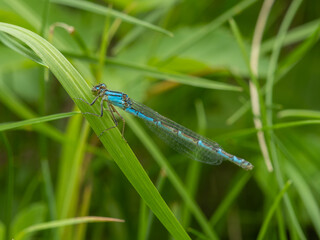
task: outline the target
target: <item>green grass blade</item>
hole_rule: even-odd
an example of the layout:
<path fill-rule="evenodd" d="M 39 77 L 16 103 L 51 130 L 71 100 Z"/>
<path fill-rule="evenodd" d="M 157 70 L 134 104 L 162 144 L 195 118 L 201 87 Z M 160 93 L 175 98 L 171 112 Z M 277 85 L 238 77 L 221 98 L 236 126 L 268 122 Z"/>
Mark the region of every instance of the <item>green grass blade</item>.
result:
<path fill-rule="evenodd" d="M 65 132 L 65 138 L 69 144 L 64 144 L 62 147 L 57 181 L 56 194 L 57 214 L 59 219 L 68 218 L 73 217 L 75 213 L 76 209 L 74 207 L 79 200 L 78 194 L 80 185 L 77 183 L 80 177 L 80 173 L 82 170 L 82 161 L 81 157 L 83 149 L 84 136 L 81 132 L 82 117 L 78 115 L 69 119 Z M 70 228 L 65 230 L 70 232 Z"/>
<path fill-rule="evenodd" d="M 59 186 L 61 190 L 60 193 L 64 190 L 66 190 L 59 196 L 58 200 L 62 200 L 62 204 L 60 205 L 58 210 L 59 218 L 66 218 L 72 216 L 77 216 L 78 210 L 76 206 L 81 203 L 79 197 L 81 190 L 81 186 L 79 183 L 79 179 L 81 179 L 82 169 L 86 148 L 85 150 L 86 143 L 90 130 L 88 123 L 86 122 L 80 134 L 75 134 L 76 140 L 69 146 L 63 146 L 67 151 L 63 158 L 61 160 L 66 162 L 61 167 L 64 171 L 59 171 L 61 179 Z M 69 132 L 69 138 L 72 138 L 71 134 L 78 131 L 82 128 L 71 127 L 72 131 Z M 67 229 L 68 233 L 72 236 L 70 230 L 72 229 Z M 69 168 L 63 168 L 63 166 L 69 166 Z M 79 121 L 81 125 L 82 121 Z M 66 158 L 69 157 L 69 159 Z"/>
<path fill-rule="evenodd" d="M 121 170 L 149 207 L 175 239 L 190 239 L 187 234 L 168 207 L 146 173 L 128 145 L 122 138 L 118 129 L 111 129 L 108 133 L 100 137 L 101 141 Z M 27 45 L 38 55 L 60 82 L 72 99 L 81 98 L 89 102 L 92 98 L 90 91 L 91 87 L 86 82 L 79 73 L 61 53 L 48 42 L 36 34 L 23 28 L 13 25 L 4 23 L 0 23 L 0 31 L 7 33 L 22 41 Z M 114 125 L 110 116 L 100 118 L 86 114 L 85 116 L 93 129 L 98 136 L 104 130 Z M 99 105 L 89 106 L 78 99 L 76 102 L 82 112 L 99 112 Z"/>
<path fill-rule="evenodd" d="M 246 174 L 241 173 L 241 176 L 237 177 L 233 184 L 231 184 L 232 186 L 230 190 L 227 195 L 227 196 L 224 197 L 224 200 L 219 206 L 213 215 L 210 220 L 210 225 L 215 226 L 218 222 L 226 213 L 229 209 L 231 205 L 235 200 L 241 192 L 245 185 L 248 181 L 250 179 L 251 175 L 246 173 Z"/>
<path fill-rule="evenodd" d="M 282 22 L 274 44 L 269 66 L 267 75 L 266 86 L 266 91 L 265 102 L 267 106 L 272 106 L 273 100 L 273 89 L 276 75 L 275 75 L 281 50 L 285 37 L 287 34 L 290 24 L 291 24 L 294 17 L 299 8 L 299 7 L 302 2 L 302 0 L 294 0 L 290 5 L 284 18 Z M 268 110 L 267 108 L 267 119 L 268 124 L 272 124 L 272 120 L 273 110 L 269 108 Z"/>
<path fill-rule="evenodd" d="M 31 111 L 30 108 L 20 101 L 20 99 L 16 97 L 4 83 L 4 82 L 1 78 L 0 81 L 0 101 L 5 105 L 13 112 L 18 116 L 22 118 L 37 118 L 36 114 Z M 48 136 L 58 141 L 59 141 L 63 142 L 64 140 L 63 134 L 59 131 L 51 126 L 45 123 L 43 124 L 34 126 L 35 130 L 39 131 Z"/>
<path fill-rule="evenodd" d="M 292 69 L 303 57 L 314 45 L 318 42 L 320 34 L 320 23 L 318 27 L 319 28 L 316 28 L 314 32 L 299 45 L 281 62 L 280 63 L 276 73 L 276 81 Z"/>
<path fill-rule="evenodd" d="M 16 122 L 10 123 L 4 123 L 0 124 L 0 131 L 4 131 L 21 127 L 28 126 L 36 124 L 44 123 L 45 122 L 52 121 L 56 120 L 70 117 L 76 114 L 78 114 L 81 112 L 67 112 L 69 113 L 65 113 L 49 115 L 43 117 L 35 118 L 30 119 Z"/>
<path fill-rule="evenodd" d="M 297 127 L 307 125 L 316 125 L 320 124 L 320 120 L 304 120 L 302 121 L 295 121 L 283 123 L 275 124 L 273 126 L 269 126 L 258 129 L 250 128 L 232 132 L 233 133 L 227 133 L 220 137 L 217 138 L 219 139 L 227 139 L 236 138 L 256 133 L 259 130 L 272 130 L 288 128 Z"/>
<path fill-rule="evenodd" d="M 286 109 L 288 110 L 283 110 L 279 112 L 278 112 L 277 116 L 280 118 L 296 117 L 309 118 L 320 118 L 320 111 L 313 110 L 295 109 Z"/>
<path fill-rule="evenodd" d="M 207 237 L 207 236 L 200 232 L 192 228 L 190 228 L 188 229 L 190 233 L 191 233 L 195 236 L 196 236 L 198 240 L 211 240 L 211 239 Z"/>
<path fill-rule="evenodd" d="M 0 40 L 3 44 L 7 46 L 13 50 L 19 53 L 37 63 L 41 65 L 45 66 L 45 65 L 41 59 L 32 51 L 21 44 L 17 41 L 15 40 L 11 37 L 3 33 L 0 33 Z"/>
<path fill-rule="evenodd" d="M 195 161 L 191 161 L 188 165 L 187 173 L 185 179 L 186 179 L 185 183 L 186 189 L 188 192 L 189 196 L 193 198 L 194 199 L 196 198 L 196 194 L 199 187 L 201 172 L 203 165 L 199 162 Z M 197 115 L 197 119 L 199 132 L 200 135 L 206 135 L 205 133 L 205 129 L 207 129 L 207 124 L 205 110 L 203 103 L 203 102 L 198 99 L 195 103 L 195 107 Z M 181 217 L 184 228 L 189 227 L 189 226 L 191 222 L 192 212 L 191 212 L 189 207 L 187 205 L 182 207 L 182 210 Z"/>
<path fill-rule="evenodd" d="M 284 222 L 284 215 L 283 217 L 282 212 L 279 208 L 276 212 L 277 216 L 278 227 L 279 231 L 279 240 L 286 240 L 288 239 L 286 233 L 286 228 Z"/>
<path fill-rule="evenodd" d="M 18 212 L 13 221 L 12 224 L 11 239 L 17 239 L 13 236 L 15 236 L 24 229 L 28 227 L 33 225 L 40 224 L 44 221 L 46 216 L 47 210 L 46 206 L 42 203 L 34 203 L 34 204 L 26 206 L 26 207 Z"/>
<path fill-rule="evenodd" d="M 320 19 L 319 19 L 312 21 L 305 24 L 297 27 L 289 31 L 284 40 L 284 45 L 291 45 L 297 42 L 301 41 L 305 39 L 312 34 L 316 30 L 320 23 Z M 261 54 L 264 54 L 272 50 L 275 40 L 274 38 L 270 39 L 269 39 L 262 43 L 261 48 Z"/>
<path fill-rule="evenodd" d="M 250 102 L 248 101 L 246 101 L 243 105 L 230 116 L 226 121 L 228 125 L 232 125 L 248 112 L 251 108 Z"/>
<path fill-rule="evenodd" d="M 122 50 L 132 42 L 141 36 L 143 36 L 142 35 L 146 29 L 139 26 L 137 26 L 137 27 L 130 31 L 124 38 L 120 39 L 116 46 L 113 49 L 113 51 L 114 55 L 118 55 Z M 169 11 L 169 7 L 166 6 L 165 8 L 162 8 L 152 12 L 145 17 L 144 20 L 148 22 L 153 22 L 157 20 L 160 16 L 164 15 L 165 12 Z"/>
<path fill-rule="evenodd" d="M 320 224 L 319 226 L 320 218 L 320 214 L 319 201 L 313 194 L 314 190 L 310 188 L 310 184 L 308 184 L 304 177 L 299 171 L 299 170 L 289 163 L 286 169 L 286 170 L 291 179 L 293 179 L 294 184 L 301 198 L 304 203 L 304 207 L 306 208 L 307 212 L 310 217 L 314 227 L 318 236 L 319 239 L 320 237 Z"/>
<path fill-rule="evenodd" d="M 146 236 L 147 229 L 148 225 L 148 210 L 146 204 L 142 201 L 140 202 L 139 215 L 139 220 L 138 229 L 137 240 L 142 240 L 147 239 Z"/>
<path fill-rule="evenodd" d="M 320 120 L 306 120 L 302 121 L 296 121 L 284 123 L 276 124 L 271 127 L 267 127 L 266 129 L 278 129 L 294 127 L 308 125 L 320 124 Z"/>
<path fill-rule="evenodd" d="M 105 59 L 105 65 L 111 65 L 137 71 L 146 76 L 151 77 L 157 78 L 174 82 L 187 85 L 192 86 L 210 89 L 216 89 L 230 91 L 240 91 L 243 89 L 240 87 L 225 83 L 215 81 L 199 77 L 193 76 L 188 75 L 156 67 L 144 65 L 140 65 L 129 62 L 122 61 L 110 58 Z M 91 62 L 98 63 L 98 58 L 85 56 L 69 53 L 64 53 L 66 56 Z"/>
<path fill-rule="evenodd" d="M 48 161 L 48 157 L 42 157 L 41 162 L 42 177 L 43 177 L 45 193 L 46 193 L 46 198 L 48 205 L 49 216 L 49 220 L 53 220 L 56 219 L 57 215 L 55 198 L 54 189 L 52 181 L 52 176 L 50 170 L 49 162 Z M 53 239 L 58 239 L 58 232 L 54 231 L 53 231 L 51 233 L 53 236 L 52 240 Z M 42 140 L 41 138 L 40 141 Z"/>
<path fill-rule="evenodd" d="M 239 3 L 215 19 L 210 23 L 202 28 L 184 41 L 176 45 L 175 49 L 174 47 L 170 52 L 169 51 L 162 61 L 166 61 L 168 58 L 176 56 L 187 49 L 195 44 L 200 40 L 216 29 L 224 23 L 229 19 L 237 15 L 243 11 L 251 5 L 257 1 L 255 0 L 246 0 Z"/>
<path fill-rule="evenodd" d="M 54 221 L 43 223 L 37 224 L 24 229 L 16 235 L 15 239 L 21 239 L 27 234 L 28 234 L 49 229 L 63 227 L 71 225 L 94 222 L 124 222 L 124 220 L 114 218 L 102 217 L 91 216 L 89 217 L 83 217 L 68 219 Z"/>
<path fill-rule="evenodd" d="M 261 228 L 257 238 L 259 240 L 265 239 L 265 236 L 267 229 L 272 217 L 279 205 L 281 200 L 286 192 L 287 192 L 288 188 L 291 186 L 292 182 L 290 179 L 289 181 L 287 181 L 283 188 L 277 196 L 271 206 L 270 210 L 269 210 Z"/>
<path fill-rule="evenodd" d="M 174 35 L 170 32 L 160 27 L 154 25 L 148 22 L 144 21 L 138 19 L 117 11 L 88 1 L 76 0 L 50 0 L 51 3 L 54 3 L 80 9 L 98 14 L 104 15 L 108 15 L 112 16 L 116 18 L 119 18 L 126 22 L 136 25 L 142 26 L 155 31 L 163 33 L 169 36 L 173 36 Z"/>
<path fill-rule="evenodd" d="M 152 229 L 154 221 L 155 221 L 155 217 L 153 213 L 152 212 L 148 210 L 146 220 L 146 225 L 147 225 L 144 233 L 145 237 L 144 239 L 150 239 L 150 234 L 152 233 Z M 159 173 L 158 179 L 157 180 L 155 184 L 157 188 L 160 193 L 166 190 L 165 185 L 167 178 L 167 176 L 163 170 L 162 168 Z M 142 237 L 142 234 L 141 235 Z"/>

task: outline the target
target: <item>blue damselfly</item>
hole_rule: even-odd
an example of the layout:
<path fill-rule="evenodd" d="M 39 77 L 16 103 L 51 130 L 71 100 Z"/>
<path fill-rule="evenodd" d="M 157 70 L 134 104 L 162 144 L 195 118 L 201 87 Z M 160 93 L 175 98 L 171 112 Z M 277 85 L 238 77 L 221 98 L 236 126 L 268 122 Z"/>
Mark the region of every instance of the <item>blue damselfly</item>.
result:
<path fill-rule="evenodd" d="M 103 103 L 107 101 L 108 108 L 116 125 L 110 128 L 117 127 L 118 123 L 113 113 L 117 113 L 123 121 L 122 136 L 124 133 L 124 128 L 125 122 L 122 116 L 117 111 L 114 106 L 118 107 L 129 113 L 134 115 L 144 120 L 147 125 L 158 135 L 173 148 L 180 152 L 181 152 L 198 161 L 209 164 L 216 165 L 220 164 L 224 160 L 228 160 L 246 170 L 250 170 L 254 167 L 251 163 L 226 152 L 216 143 L 184 127 L 165 117 L 148 107 L 129 98 L 127 94 L 120 92 L 108 90 L 105 84 L 102 83 L 93 87 L 92 92 L 96 96 L 92 103 L 86 103 L 92 106 L 101 97 L 101 111 L 100 115 L 94 114 L 102 118 L 104 108 Z M 109 129 L 103 131 L 100 135 Z"/>

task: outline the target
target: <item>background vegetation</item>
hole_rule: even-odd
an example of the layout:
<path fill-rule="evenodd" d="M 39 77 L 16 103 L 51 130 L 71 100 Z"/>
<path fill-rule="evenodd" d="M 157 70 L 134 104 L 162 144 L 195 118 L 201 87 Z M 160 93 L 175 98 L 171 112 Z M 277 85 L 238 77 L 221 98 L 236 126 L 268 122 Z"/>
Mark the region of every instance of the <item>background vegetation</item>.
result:
<path fill-rule="evenodd" d="M 320 2 L 314 1 L 260 1 L 251 0 L 237 1 L 179 1 L 171 0 L 135 1 L 115 0 L 111 1 L 5 0 L 0 2 L 0 146 L 0 239 L 189 239 L 320 239 L 320 173 L 320 104 L 320 71 L 319 64 Z M 110 130 L 99 139 L 100 132 L 113 124 L 107 113 L 103 119 L 88 115 L 81 115 L 78 111 L 99 113 L 99 106 L 90 107 L 76 98 L 83 98 L 92 102 L 91 86 L 103 81 L 110 89 L 127 93 L 132 98 L 149 106 L 165 116 L 218 142 L 229 152 L 246 159 L 256 166 L 249 173 L 228 162 L 216 167 L 195 162 L 176 152 L 155 137 L 141 122 L 121 112 L 126 120 L 125 143 L 117 129 Z"/>

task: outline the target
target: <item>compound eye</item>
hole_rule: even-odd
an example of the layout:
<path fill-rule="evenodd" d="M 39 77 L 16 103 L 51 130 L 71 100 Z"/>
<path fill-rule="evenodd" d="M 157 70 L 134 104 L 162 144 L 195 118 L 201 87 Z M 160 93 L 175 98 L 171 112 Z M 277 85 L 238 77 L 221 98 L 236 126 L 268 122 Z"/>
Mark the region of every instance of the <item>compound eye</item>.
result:
<path fill-rule="evenodd" d="M 96 89 L 99 90 L 99 87 L 97 85 Z"/>

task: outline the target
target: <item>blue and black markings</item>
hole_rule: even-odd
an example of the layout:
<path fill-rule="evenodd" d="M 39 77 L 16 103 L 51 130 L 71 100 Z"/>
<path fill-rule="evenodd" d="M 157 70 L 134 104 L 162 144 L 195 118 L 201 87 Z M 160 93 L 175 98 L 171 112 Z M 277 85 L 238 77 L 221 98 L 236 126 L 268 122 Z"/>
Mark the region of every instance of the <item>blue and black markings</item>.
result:
<path fill-rule="evenodd" d="M 125 111 L 138 117 L 144 120 L 152 126 L 156 127 L 160 133 L 164 131 L 168 133 L 163 135 L 165 140 L 173 139 L 178 143 L 180 147 L 178 150 L 188 154 L 199 161 L 211 164 L 220 164 L 221 160 L 218 156 L 220 156 L 224 159 L 226 159 L 247 170 L 251 170 L 254 166 L 245 160 L 237 157 L 226 152 L 216 143 L 199 135 L 168 119 L 162 116 L 153 110 L 141 104 L 135 102 L 129 98 L 127 94 L 115 91 L 111 91 L 107 89 L 105 84 L 100 84 L 93 87 L 92 92 L 97 96 L 90 105 L 93 105 L 98 98 L 101 97 L 102 101 L 106 101 L 111 105 L 121 108 Z M 109 109 L 116 111 L 113 106 L 112 108 L 108 105 Z M 191 154 L 190 151 L 194 151 L 194 154 Z M 123 121 L 125 120 L 120 116 Z"/>

